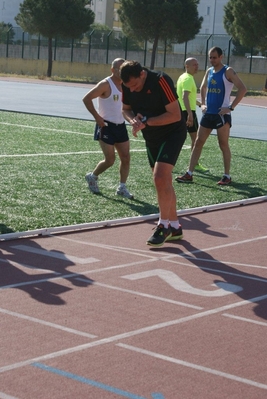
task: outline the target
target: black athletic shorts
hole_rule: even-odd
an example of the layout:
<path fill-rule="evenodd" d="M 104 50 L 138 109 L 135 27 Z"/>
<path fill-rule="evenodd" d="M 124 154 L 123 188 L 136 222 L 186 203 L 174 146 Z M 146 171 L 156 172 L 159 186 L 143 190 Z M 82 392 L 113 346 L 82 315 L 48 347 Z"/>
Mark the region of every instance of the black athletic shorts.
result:
<path fill-rule="evenodd" d="M 188 125 L 187 128 L 187 132 L 190 133 L 196 133 L 198 129 L 199 124 L 198 123 L 197 114 L 196 116 L 196 111 L 192 111 L 193 117 L 193 125 L 189 127 Z M 182 111 L 185 121 L 187 121 L 188 113 L 185 109 L 184 111 Z"/>
<path fill-rule="evenodd" d="M 222 115 L 216 114 L 208 114 L 204 113 L 202 117 L 200 123 L 200 125 L 206 128 L 211 129 L 218 129 L 220 128 L 227 123 L 229 123 L 230 127 L 232 126 L 231 119 L 231 115 L 229 114 Z"/>
<path fill-rule="evenodd" d="M 112 145 L 116 143 L 120 143 L 124 142 L 129 141 L 128 130 L 127 132 L 126 124 L 124 123 L 120 124 L 116 124 L 108 121 L 105 121 L 107 125 L 101 128 L 96 124 L 94 136 L 94 140 L 101 140 L 106 143 Z"/>
<path fill-rule="evenodd" d="M 181 127 L 175 130 L 171 133 L 169 133 L 164 137 L 159 140 L 151 141 L 146 141 L 146 146 L 149 163 L 152 168 L 153 168 L 156 162 L 161 162 L 170 164 L 175 165 L 177 160 L 186 138 L 187 132 L 183 123 Z"/>

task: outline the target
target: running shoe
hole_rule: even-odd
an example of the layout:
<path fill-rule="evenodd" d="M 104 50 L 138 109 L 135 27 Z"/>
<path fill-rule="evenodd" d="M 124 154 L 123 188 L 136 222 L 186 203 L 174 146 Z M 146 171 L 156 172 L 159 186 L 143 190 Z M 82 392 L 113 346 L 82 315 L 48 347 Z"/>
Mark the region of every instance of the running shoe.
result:
<path fill-rule="evenodd" d="M 133 199 L 134 198 L 132 194 L 129 192 L 125 186 L 121 187 L 118 187 L 116 193 L 116 194 L 129 199 Z"/>
<path fill-rule="evenodd" d="M 155 231 L 153 235 L 147 240 L 146 244 L 154 247 L 158 247 L 162 246 L 167 239 L 172 235 L 171 229 L 168 225 L 168 228 L 163 228 L 165 227 L 161 224 L 160 224 L 155 227 Z"/>
<path fill-rule="evenodd" d="M 89 173 L 87 174 L 86 174 L 85 178 L 88 184 L 88 187 L 91 192 L 97 194 L 100 192 L 98 187 L 97 178 L 96 178 L 91 174 L 93 173 Z"/>
<path fill-rule="evenodd" d="M 198 172 L 205 173 L 209 172 L 209 169 L 204 167 L 204 166 L 199 163 L 195 166 L 194 170 Z"/>
<path fill-rule="evenodd" d="M 187 172 L 182 176 L 177 176 L 175 179 L 177 182 L 188 183 L 193 181 L 193 176 L 191 175 Z"/>
<path fill-rule="evenodd" d="M 179 225 L 178 229 L 175 228 L 170 225 L 169 228 L 170 226 L 171 232 L 171 236 L 168 237 L 166 241 L 179 240 L 183 238 L 182 226 L 180 225 Z"/>
<path fill-rule="evenodd" d="M 223 175 L 222 179 L 216 184 L 221 185 L 227 185 L 231 183 L 231 177 L 229 178 L 225 175 Z"/>

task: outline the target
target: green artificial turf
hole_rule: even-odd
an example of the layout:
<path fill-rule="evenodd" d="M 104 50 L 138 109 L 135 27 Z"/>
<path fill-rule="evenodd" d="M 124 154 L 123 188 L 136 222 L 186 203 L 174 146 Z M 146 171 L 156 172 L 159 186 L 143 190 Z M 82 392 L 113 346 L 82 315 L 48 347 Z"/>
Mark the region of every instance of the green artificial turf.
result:
<path fill-rule="evenodd" d="M 6 112 L 1 112 L 0 117 L 1 134 L 0 161 L 1 174 L 0 193 L 1 204 L 0 213 L 0 233 L 24 231 L 50 227 L 71 225 L 158 213 L 157 199 L 141 133 L 136 140 L 130 133 L 131 147 L 131 166 L 127 186 L 134 195 L 134 200 L 123 199 L 115 194 L 119 179 L 119 162 L 117 157 L 115 165 L 99 177 L 100 196 L 90 193 L 84 177 L 87 172 L 91 171 L 102 158 L 98 142 L 93 140 L 94 123 L 88 121 Z M 223 169 L 222 157 L 217 142 L 217 136 L 213 135 L 207 140 L 200 161 L 211 170 L 208 174 L 194 173 L 194 183 L 185 184 L 174 182 L 177 199 L 177 209 L 184 209 L 234 201 L 266 195 L 267 183 L 266 164 L 267 142 L 263 141 L 234 138 L 229 138 L 232 154 L 231 174 L 233 180 L 231 185 L 222 187 L 216 184 L 222 175 Z M 188 138 L 174 169 L 173 178 L 186 171 L 190 155 L 190 139 Z"/>

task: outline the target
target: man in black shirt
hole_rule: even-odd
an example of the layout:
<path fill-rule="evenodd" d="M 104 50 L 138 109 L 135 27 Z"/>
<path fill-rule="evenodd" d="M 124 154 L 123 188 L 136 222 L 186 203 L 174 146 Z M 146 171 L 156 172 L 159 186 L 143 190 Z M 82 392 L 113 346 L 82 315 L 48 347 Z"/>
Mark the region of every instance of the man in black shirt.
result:
<path fill-rule="evenodd" d="M 162 246 L 165 241 L 181 239 L 183 235 L 181 226 L 178 220 L 176 206 L 176 197 L 172 182 L 172 171 L 186 138 L 187 131 L 185 122 L 182 116 L 181 109 L 177 100 L 177 94 L 172 81 L 168 75 L 162 72 L 151 71 L 141 66 L 139 62 L 135 61 L 125 61 L 120 68 L 120 74 L 122 82 L 123 95 L 122 97 L 124 118 L 129 122 L 132 127 L 132 133 L 136 138 L 137 132 L 141 130 L 146 143 L 148 159 L 153 172 L 154 183 L 156 188 L 160 214 L 158 224 L 153 235 L 147 240 L 147 244 L 156 247 Z"/>

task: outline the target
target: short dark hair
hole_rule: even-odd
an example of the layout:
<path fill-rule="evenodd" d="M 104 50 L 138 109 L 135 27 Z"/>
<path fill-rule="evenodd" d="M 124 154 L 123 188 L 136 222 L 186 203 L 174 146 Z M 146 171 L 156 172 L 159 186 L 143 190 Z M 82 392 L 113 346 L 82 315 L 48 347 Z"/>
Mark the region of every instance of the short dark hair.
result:
<path fill-rule="evenodd" d="M 213 52 L 217 52 L 218 56 L 220 57 L 223 53 L 222 49 L 219 47 L 216 46 L 212 47 L 209 51 L 209 53 Z"/>
<path fill-rule="evenodd" d="M 142 73 L 143 68 L 139 62 L 135 61 L 125 61 L 120 67 L 120 75 L 121 79 L 124 83 L 128 83 L 131 77 L 137 78 L 140 77 L 141 71 Z"/>

